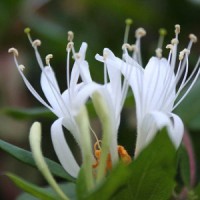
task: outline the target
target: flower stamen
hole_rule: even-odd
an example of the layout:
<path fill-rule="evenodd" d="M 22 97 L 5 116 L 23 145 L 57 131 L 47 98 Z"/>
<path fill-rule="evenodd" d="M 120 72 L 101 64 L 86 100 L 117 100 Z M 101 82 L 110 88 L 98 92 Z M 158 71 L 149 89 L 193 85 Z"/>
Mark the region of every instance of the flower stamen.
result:
<path fill-rule="evenodd" d="M 48 54 L 45 59 L 46 63 L 46 65 L 48 65 L 49 67 L 50 63 L 50 59 L 54 58 L 53 57 L 53 55 L 52 54 Z"/>
<path fill-rule="evenodd" d="M 131 157 L 123 146 L 119 145 L 118 144 L 117 149 L 119 157 L 122 161 L 124 164 L 128 164 L 132 161 Z M 93 169 L 97 168 L 99 165 L 101 155 L 102 151 L 101 153 L 101 147 L 99 146 L 99 142 L 101 141 L 97 141 L 94 145 L 94 151 L 95 159 L 96 159 L 94 164 L 92 165 Z M 109 153 L 107 157 L 107 162 L 105 172 L 107 172 L 112 169 L 112 163 L 111 154 Z"/>
<path fill-rule="evenodd" d="M 73 41 L 74 37 L 74 33 L 72 31 L 68 31 L 68 41 L 71 42 Z"/>

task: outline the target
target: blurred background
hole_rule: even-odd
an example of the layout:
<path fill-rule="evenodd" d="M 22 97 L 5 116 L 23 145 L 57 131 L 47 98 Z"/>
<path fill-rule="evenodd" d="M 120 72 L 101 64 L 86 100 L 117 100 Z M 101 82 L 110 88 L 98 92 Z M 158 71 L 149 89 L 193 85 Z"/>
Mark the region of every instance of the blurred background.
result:
<path fill-rule="evenodd" d="M 174 25 L 178 23 L 181 25 L 180 44 L 180 51 L 187 46 L 189 33 L 194 33 L 200 37 L 200 0 L 125 0 L 121 1 L 111 0 L 56 0 L 0 0 L 0 112 L 0 139 L 29 150 L 28 134 L 31 123 L 36 120 L 42 122 L 43 126 L 43 144 L 44 154 L 52 159 L 56 160 L 52 147 L 49 135 L 50 131 L 50 127 L 55 117 L 42 108 L 35 98 L 29 93 L 15 67 L 12 56 L 6 52 L 11 47 L 16 47 L 19 51 L 19 62 L 26 65 L 25 74 L 36 89 L 41 92 L 40 85 L 40 71 L 35 59 L 33 50 L 24 32 L 24 27 L 30 27 L 32 36 L 34 39 L 38 38 L 42 41 L 42 45 L 39 49 L 43 58 L 51 52 L 54 56 L 51 63 L 55 70 L 61 89 L 64 90 L 66 86 L 65 70 L 66 56 L 67 32 L 71 29 L 75 34 L 75 47 L 77 51 L 82 41 L 88 42 L 87 59 L 89 63 L 93 79 L 99 82 L 102 82 L 102 72 L 103 66 L 94 59 L 96 53 L 102 53 L 104 47 L 110 48 L 117 56 L 121 57 L 121 49 L 125 27 L 125 18 L 133 18 L 133 23 L 130 33 L 130 44 L 135 41 L 134 34 L 134 30 L 139 27 L 145 28 L 147 32 L 147 36 L 142 40 L 142 49 L 143 63 L 146 64 L 149 58 L 154 54 L 158 39 L 158 28 L 166 28 L 168 33 L 164 45 L 168 44 L 174 35 Z M 11 171 L 23 177 L 28 180 L 41 185 L 46 184 L 37 171 L 32 168 L 22 164 L 0 150 L 0 199 L 13 200 L 21 191 L 14 186 L 9 179 L 2 174 L 6 171 Z M 197 160 L 197 166 L 200 166 L 200 82 L 198 81 L 190 94 L 178 108 L 176 111 L 184 121 L 185 125 L 191 136 L 193 141 Z M 134 103 L 133 99 L 129 99 L 122 114 L 122 120 L 119 133 L 119 143 L 125 145 L 131 155 L 133 154 L 135 136 Z M 200 42 L 194 45 L 190 59 L 190 71 L 195 66 L 197 59 L 200 54 Z M 91 120 L 94 126 L 99 126 L 98 122 L 95 118 Z M 163 56 L 167 56 L 168 52 L 166 49 Z"/>

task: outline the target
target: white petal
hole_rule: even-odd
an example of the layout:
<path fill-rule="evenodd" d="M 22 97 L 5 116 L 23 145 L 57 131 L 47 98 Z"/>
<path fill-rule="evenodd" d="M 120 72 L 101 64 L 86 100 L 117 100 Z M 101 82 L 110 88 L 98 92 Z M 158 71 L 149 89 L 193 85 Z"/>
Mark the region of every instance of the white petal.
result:
<path fill-rule="evenodd" d="M 177 149 L 179 147 L 183 137 L 184 131 L 184 126 L 182 121 L 179 116 L 172 113 L 171 113 L 169 114 L 168 114 L 172 121 L 172 126 L 170 130 L 169 131 L 170 136 L 173 142 Z"/>
<path fill-rule="evenodd" d="M 92 82 L 91 74 L 90 73 L 89 66 L 87 61 L 83 61 L 81 62 L 79 68 L 80 66 L 80 72 L 82 80 L 86 83 L 88 83 Z"/>
<path fill-rule="evenodd" d="M 174 78 L 174 74 L 171 70 L 171 68 L 168 63 L 166 59 L 161 59 L 154 57 L 152 57 L 149 61 L 145 69 L 144 73 L 143 96 L 143 107 L 145 108 L 144 113 L 144 114 L 149 112 L 152 110 L 156 110 L 167 111 L 165 112 L 171 111 L 168 104 L 168 106 L 165 105 L 170 103 L 167 102 L 175 97 L 175 85 L 169 84 L 174 81 L 173 80 Z M 170 90 L 172 92 L 167 92 Z"/>
<path fill-rule="evenodd" d="M 81 45 L 79 52 L 80 56 L 81 55 L 80 59 L 83 60 L 85 60 L 85 58 L 87 47 L 88 46 L 86 42 L 83 42 Z"/>
<path fill-rule="evenodd" d="M 167 114 L 157 111 L 152 111 L 145 116 L 144 119 L 141 124 L 138 128 L 138 133 L 136 145 L 136 154 L 137 154 L 147 145 L 151 142 L 157 132 L 158 131 L 162 129 L 163 127 L 167 127 L 168 132 L 169 136 L 176 147 L 177 149 L 182 139 L 183 133 L 183 124 L 180 118 L 176 115 L 172 113 Z"/>
<path fill-rule="evenodd" d="M 54 149 L 59 160 L 63 167 L 71 176 L 76 177 L 77 177 L 80 168 L 75 159 L 70 149 L 64 136 L 64 134 L 62 128 L 62 123 L 63 119 L 61 118 L 59 118 L 59 119 L 55 121 L 51 127 L 51 136 L 54 148 Z"/>
<path fill-rule="evenodd" d="M 52 68 L 48 67 L 45 67 L 42 72 L 41 77 L 41 86 L 46 98 L 54 109 L 57 116 L 62 117 L 67 113 L 66 107 L 62 99 L 58 85 L 53 71 Z"/>
<path fill-rule="evenodd" d="M 74 98 L 72 104 L 73 102 L 73 114 L 76 115 L 79 111 L 79 109 L 83 106 L 81 105 L 85 104 L 88 99 L 92 94 L 94 92 L 98 90 L 102 86 L 93 82 L 92 83 L 84 84 L 77 93 L 77 96 Z"/>

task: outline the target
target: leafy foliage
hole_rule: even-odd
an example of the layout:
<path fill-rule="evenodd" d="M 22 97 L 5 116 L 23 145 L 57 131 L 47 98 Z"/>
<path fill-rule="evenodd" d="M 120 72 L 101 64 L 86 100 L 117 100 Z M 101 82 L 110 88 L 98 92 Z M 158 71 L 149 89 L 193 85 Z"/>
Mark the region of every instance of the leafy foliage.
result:
<path fill-rule="evenodd" d="M 24 163 L 37 168 L 35 163 L 31 152 L 25 150 L 13 145 L 6 142 L 2 140 L 0 140 L 0 149 L 1 149 L 9 154 L 20 161 L 24 162 Z M 66 180 L 74 181 L 74 179 L 69 175 L 67 173 L 63 168 L 62 166 L 55 162 L 47 158 L 45 158 L 46 163 L 47 163 L 49 168 L 52 173 L 53 174 L 61 178 L 68 179 Z"/>

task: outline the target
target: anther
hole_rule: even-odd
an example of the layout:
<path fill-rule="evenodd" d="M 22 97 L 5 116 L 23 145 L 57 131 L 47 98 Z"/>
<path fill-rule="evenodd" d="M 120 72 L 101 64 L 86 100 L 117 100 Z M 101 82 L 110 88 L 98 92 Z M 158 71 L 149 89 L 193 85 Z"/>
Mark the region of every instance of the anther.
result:
<path fill-rule="evenodd" d="M 24 33 L 29 34 L 31 30 L 29 27 L 28 27 L 24 29 Z"/>
<path fill-rule="evenodd" d="M 175 26 L 175 33 L 178 34 L 180 33 L 180 26 L 181 25 L 177 24 Z"/>
<path fill-rule="evenodd" d="M 74 37 L 74 33 L 72 31 L 68 31 L 68 41 L 71 42 L 73 41 Z"/>
<path fill-rule="evenodd" d="M 48 54 L 45 59 L 46 61 L 46 65 L 49 65 L 50 63 L 50 59 L 54 58 L 53 57 L 53 55 L 52 54 Z"/>
<path fill-rule="evenodd" d="M 154 51 L 156 52 L 156 56 L 159 58 L 163 57 L 162 56 L 162 49 L 160 48 L 158 48 Z"/>
<path fill-rule="evenodd" d="M 181 61 L 184 57 L 185 54 L 189 54 L 190 52 L 190 50 L 186 49 L 182 50 L 179 54 L 179 60 Z"/>
<path fill-rule="evenodd" d="M 21 65 L 18 66 L 21 71 L 23 71 L 25 68 L 25 66 L 21 64 Z"/>
<path fill-rule="evenodd" d="M 37 47 L 41 45 L 41 40 L 37 39 L 32 42 L 33 47 Z"/>
<path fill-rule="evenodd" d="M 69 42 L 67 45 L 67 46 L 66 50 L 69 51 L 73 48 L 74 44 L 73 42 Z"/>
<path fill-rule="evenodd" d="M 174 38 L 171 40 L 171 44 L 174 45 L 178 44 L 179 43 L 178 39 Z"/>
<path fill-rule="evenodd" d="M 197 37 L 193 34 L 189 34 L 189 39 L 194 43 L 198 42 L 197 41 Z"/>
<path fill-rule="evenodd" d="M 171 44 L 169 44 L 165 47 L 168 49 L 173 50 L 173 45 Z"/>
<path fill-rule="evenodd" d="M 8 51 L 8 53 L 13 53 L 13 54 L 16 58 L 19 54 L 18 55 L 18 50 L 17 49 L 12 47 L 12 49 L 11 47 Z"/>
<path fill-rule="evenodd" d="M 135 45 L 131 45 L 127 43 L 126 43 L 122 45 L 122 50 L 128 49 L 130 51 L 134 51 L 135 47 Z"/>
<path fill-rule="evenodd" d="M 146 35 L 146 32 L 144 28 L 138 28 L 135 32 L 135 37 L 138 38 L 142 37 Z"/>

